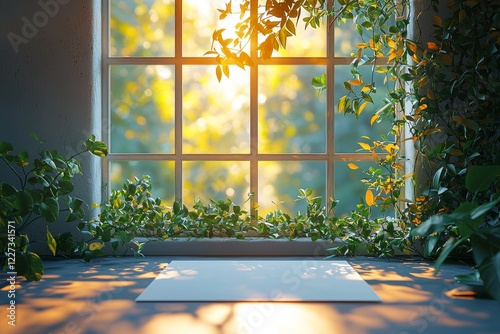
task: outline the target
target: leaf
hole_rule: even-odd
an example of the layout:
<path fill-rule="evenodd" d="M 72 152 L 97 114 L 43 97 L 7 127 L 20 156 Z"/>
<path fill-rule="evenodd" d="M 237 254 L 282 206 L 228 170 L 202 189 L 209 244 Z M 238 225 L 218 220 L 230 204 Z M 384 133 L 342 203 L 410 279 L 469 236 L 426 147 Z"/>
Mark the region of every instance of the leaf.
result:
<path fill-rule="evenodd" d="M 4 157 L 5 156 L 11 152 L 12 152 L 13 148 L 13 147 L 10 143 L 6 142 L 0 142 L 0 157 Z"/>
<path fill-rule="evenodd" d="M 44 269 L 43 263 L 39 256 L 35 253 L 29 252 L 23 253 L 25 252 L 16 251 L 16 271 L 18 275 L 23 276 L 30 281 L 39 281 L 43 275 Z"/>
<path fill-rule="evenodd" d="M 498 252 L 486 260 L 480 265 L 478 266 L 478 270 L 484 283 L 485 289 L 491 297 L 499 301 L 500 301 L 500 252 Z"/>
<path fill-rule="evenodd" d="M 365 200 L 368 206 L 373 206 L 374 202 L 374 196 L 371 190 L 369 189 L 368 188 L 365 194 Z"/>
<path fill-rule="evenodd" d="M 500 227 L 496 227 L 492 228 L 488 228 L 480 229 L 474 233 L 471 237 L 471 243 L 473 251 L 473 255 L 476 265 L 480 265 L 482 264 L 494 255 L 500 252 Z"/>
<path fill-rule="evenodd" d="M 475 193 L 487 190 L 500 175 L 500 166 L 496 165 L 494 166 L 474 166 L 469 169 L 467 173 L 465 183 L 466 187 L 470 192 Z"/>
<path fill-rule="evenodd" d="M 13 207 L 17 210 L 18 210 L 21 216 L 23 216 L 29 213 L 33 210 L 34 206 L 34 201 L 31 195 L 27 192 L 23 190 L 24 191 L 20 191 L 15 194 L 15 199 L 13 203 Z M 2 195 L 6 195 L 6 191 L 2 193 Z M 2 190 L 4 190 L 3 187 Z"/>
<path fill-rule="evenodd" d="M 464 237 L 459 239 L 458 240 L 453 237 L 450 237 L 447 241 L 443 247 L 443 248 L 440 253 L 440 254 L 435 263 L 435 268 L 434 275 L 438 275 L 437 274 L 440 270 L 441 266 L 446 259 L 453 250 L 459 245 L 466 240 L 468 239 Z"/>
<path fill-rule="evenodd" d="M 362 148 L 363 149 L 369 151 L 371 150 L 371 148 L 369 144 L 361 142 L 358 142 L 358 143 Z"/>
<path fill-rule="evenodd" d="M 449 220 L 448 215 L 442 214 L 440 215 L 436 215 L 429 218 L 423 222 L 418 226 L 411 231 L 411 236 L 416 237 L 414 236 L 419 236 L 424 237 L 434 233 L 439 233 L 445 230 L 446 225 Z"/>
<path fill-rule="evenodd" d="M 47 227 L 46 234 L 46 238 L 47 244 L 49 248 L 54 256 L 56 255 L 57 245 L 57 243 L 55 239 Z"/>
<path fill-rule="evenodd" d="M 438 27 L 441 27 L 442 25 L 442 20 L 440 16 L 435 15 L 433 18 L 433 24 Z"/>
<path fill-rule="evenodd" d="M 360 115 L 366 106 L 368 102 L 363 102 L 360 106 L 357 114 Z"/>
<path fill-rule="evenodd" d="M 108 149 L 106 145 L 101 141 L 95 141 L 95 137 L 93 134 L 91 137 L 87 139 L 84 143 L 87 150 L 92 154 L 99 157 L 103 157 L 107 156 L 108 152 Z"/>
<path fill-rule="evenodd" d="M 475 219 L 479 218 L 490 210 L 496 207 L 497 205 L 500 201 L 500 194 L 495 194 L 498 195 L 494 197 L 497 197 L 492 201 L 488 203 L 486 203 L 474 208 L 470 213 L 470 218 Z"/>
<path fill-rule="evenodd" d="M 427 42 L 427 48 L 431 50 L 438 50 L 439 48 L 437 44 L 433 42 Z"/>
<path fill-rule="evenodd" d="M 297 34 L 296 33 L 295 25 L 294 25 L 293 21 L 289 19 L 288 21 L 287 19 L 285 26 L 288 31 L 293 35 Z"/>
<path fill-rule="evenodd" d="M 425 256 L 430 256 L 434 250 L 438 241 L 439 241 L 440 237 L 440 236 L 436 234 L 436 235 L 429 236 L 425 244 L 424 253 Z"/>
<path fill-rule="evenodd" d="M 94 242 L 90 244 L 89 245 L 89 250 L 92 252 L 102 249 L 104 247 L 104 243 L 100 242 Z"/>
<path fill-rule="evenodd" d="M 359 78 L 356 79 L 354 79 L 347 82 L 352 86 L 361 86 L 363 84 L 363 80 Z"/>
<path fill-rule="evenodd" d="M 338 106 L 338 113 L 340 114 L 344 110 L 346 103 L 347 96 L 343 96 L 339 99 Z"/>
<path fill-rule="evenodd" d="M 28 135 L 35 139 L 35 142 L 36 140 L 39 144 L 43 144 L 45 142 L 40 139 L 39 138 L 34 132 L 30 131 L 29 133 L 28 131 Z"/>
<path fill-rule="evenodd" d="M 359 168 L 356 164 L 352 163 L 349 163 L 348 166 L 351 170 L 357 170 Z"/>
<path fill-rule="evenodd" d="M 59 214 L 59 204 L 57 200 L 52 197 L 48 197 L 44 199 L 44 200 L 40 205 L 40 216 L 47 222 L 55 222 Z"/>
<path fill-rule="evenodd" d="M 216 75 L 219 82 L 221 81 L 222 77 L 222 70 L 220 65 L 217 65 L 216 70 Z"/>

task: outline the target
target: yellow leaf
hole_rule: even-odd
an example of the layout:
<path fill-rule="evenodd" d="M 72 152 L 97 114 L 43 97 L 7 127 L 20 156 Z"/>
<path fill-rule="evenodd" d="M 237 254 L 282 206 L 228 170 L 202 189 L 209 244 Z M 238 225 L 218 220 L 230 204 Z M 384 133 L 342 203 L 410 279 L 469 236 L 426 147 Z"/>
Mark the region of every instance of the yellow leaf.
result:
<path fill-rule="evenodd" d="M 349 84 L 353 86 L 361 86 L 363 83 L 362 79 L 358 78 L 359 79 L 355 79 L 348 81 Z"/>
<path fill-rule="evenodd" d="M 379 117 L 379 116 L 378 114 L 374 114 L 371 118 L 370 123 L 370 125 L 373 125 L 375 121 L 377 121 Z"/>
<path fill-rule="evenodd" d="M 357 170 L 359 168 L 356 164 L 352 163 L 349 163 L 348 166 L 351 170 Z"/>
<path fill-rule="evenodd" d="M 434 92 L 431 89 L 427 89 L 427 97 L 432 100 L 435 100 L 435 96 Z"/>
<path fill-rule="evenodd" d="M 342 96 L 339 100 L 338 105 L 338 111 L 339 115 L 344 109 L 346 102 L 346 98 L 347 98 L 346 96 Z"/>
<path fill-rule="evenodd" d="M 222 72 L 221 67 L 219 64 L 216 68 L 216 75 L 219 82 L 220 82 L 222 77 Z"/>
<path fill-rule="evenodd" d="M 441 17 L 436 15 L 436 16 L 433 17 L 433 24 L 438 27 L 441 27 L 442 25 L 442 21 Z"/>
<path fill-rule="evenodd" d="M 365 102 L 360 105 L 362 106 L 360 106 L 358 111 L 358 115 L 360 115 L 366 106 L 367 104 L 366 100 Z"/>
<path fill-rule="evenodd" d="M 356 47 L 360 49 L 366 48 L 368 45 L 365 43 L 359 43 L 355 45 L 357 46 Z"/>
<path fill-rule="evenodd" d="M 89 245 L 89 250 L 92 251 L 99 250 L 103 248 L 104 247 L 104 243 L 98 242 L 94 242 Z"/>
<path fill-rule="evenodd" d="M 417 47 L 416 43 L 412 42 L 413 41 L 406 40 L 406 43 L 408 48 L 412 53 L 416 53 L 417 51 Z"/>
<path fill-rule="evenodd" d="M 368 188 L 365 194 L 365 200 L 368 206 L 373 206 L 374 202 L 374 196 L 371 190 L 369 189 Z"/>
<path fill-rule="evenodd" d="M 369 150 L 371 149 L 370 145 L 362 142 L 358 142 L 359 145 L 365 150 Z"/>
<path fill-rule="evenodd" d="M 222 65 L 222 69 L 225 76 L 229 78 L 229 66 L 225 61 Z"/>
<path fill-rule="evenodd" d="M 368 92 L 371 90 L 371 85 L 368 85 L 364 86 L 361 90 L 361 92 L 367 93 Z"/>
<path fill-rule="evenodd" d="M 451 56 L 449 55 L 451 54 L 440 54 L 439 57 L 442 62 L 446 65 L 452 65 L 453 60 Z"/>

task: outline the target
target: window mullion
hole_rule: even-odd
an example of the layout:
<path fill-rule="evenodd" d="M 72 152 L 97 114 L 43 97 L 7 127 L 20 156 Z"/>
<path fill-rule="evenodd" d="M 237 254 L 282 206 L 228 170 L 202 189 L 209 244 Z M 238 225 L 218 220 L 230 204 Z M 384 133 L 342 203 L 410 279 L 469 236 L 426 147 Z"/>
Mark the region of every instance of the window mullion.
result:
<path fill-rule="evenodd" d="M 255 61 L 256 66 L 250 68 L 250 192 L 254 193 L 254 197 L 251 198 L 250 203 L 250 211 L 252 215 L 257 216 L 256 210 L 254 209 L 259 200 L 258 191 L 258 131 L 258 70 L 259 66 L 257 61 Z M 257 48 L 258 44 L 257 35 L 251 37 L 250 46 L 250 55 L 254 60 L 258 59 L 258 55 Z M 251 0 L 250 13 L 252 20 L 256 21 L 258 13 L 258 0 Z"/>
<path fill-rule="evenodd" d="M 175 169 L 175 200 L 182 200 L 182 189 L 183 181 L 182 166 L 183 162 L 182 141 L 182 80 L 182 72 L 183 68 L 182 61 L 182 9 L 182 0 L 176 0 L 175 5 L 175 82 L 175 101 L 174 106 L 175 110 L 174 113 L 175 149 L 174 153 Z"/>

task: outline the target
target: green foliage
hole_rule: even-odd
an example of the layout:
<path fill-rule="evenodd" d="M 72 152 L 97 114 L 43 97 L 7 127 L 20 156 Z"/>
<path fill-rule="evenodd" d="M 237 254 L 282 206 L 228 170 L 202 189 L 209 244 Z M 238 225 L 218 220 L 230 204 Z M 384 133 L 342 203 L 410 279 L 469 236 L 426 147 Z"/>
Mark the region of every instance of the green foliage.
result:
<path fill-rule="evenodd" d="M 7 258 L 11 252 L 15 252 L 15 271 L 29 280 L 40 280 L 43 274 L 43 263 L 38 255 L 28 250 L 31 241 L 25 231 L 27 227 L 39 220 L 49 223 L 54 223 L 63 213 L 65 222 L 72 222 L 84 219 L 85 214 L 82 200 L 70 195 L 74 189 L 73 177 L 82 173 L 80 164 L 76 157 L 88 152 L 99 157 L 107 156 L 107 147 L 101 141 L 96 141 L 93 135 L 84 142 L 85 149 L 69 157 L 65 157 L 57 151 L 40 150 L 38 158 L 31 161 L 28 153 L 24 150 L 16 154 L 12 153 L 14 149 L 9 142 L 0 142 L 0 159 L 12 173 L 13 183 L 6 179 L 0 181 L 0 236 L 1 234 L 0 247 L 1 251 L 0 264 L 4 266 L 8 265 Z M 68 237 L 58 236 L 54 238 L 47 226 L 46 233 L 46 242 L 50 250 L 54 255 L 58 252 L 72 252 L 72 245 L 68 246 Z M 31 134 L 39 144 L 43 144 L 36 135 Z"/>
<path fill-rule="evenodd" d="M 150 176 L 145 175 L 142 179 L 127 180 L 119 190 L 112 190 L 109 200 L 101 205 L 101 213 L 94 219 L 80 223 L 79 227 L 83 232 L 92 236 L 91 240 L 87 241 L 90 245 L 110 243 L 116 254 L 120 245 L 125 247 L 125 252 L 132 250 L 135 256 L 142 256 L 141 252 L 146 243 L 176 238 L 231 238 L 242 239 L 253 237 L 294 240 L 298 238 L 309 238 L 313 241 L 324 240 L 342 243 L 338 247 L 330 249 L 332 256 L 356 254 L 362 251 L 375 256 L 391 256 L 397 251 L 409 253 L 412 249 L 407 237 L 409 232 L 402 223 L 390 218 L 371 220 L 371 208 L 365 205 L 359 205 L 358 210 L 353 212 L 351 216 L 339 218 L 334 213 L 338 201 L 332 200 L 332 205 L 328 210 L 322 203 L 322 198 L 312 195 L 312 189 L 299 189 L 297 200 L 306 202 L 306 211 L 291 215 L 277 208 L 262 217 L 255 217 L 230 200 L 210 200 L 205 204 L 198 198 L 190 209 L 179 201 L 174 202 L 171 207 L 164 205 L 162 199 L 153 196 Z M 139 243 L 137 238 L 146 238 L 146 242 Z M 248 201 L 253 195 L 249 194 Z"/>
<path fill-rule="evenodd" d="M 452 212 L 433 216 L 411 231 L 412 235 L 426 238 L 425 249 L 427 255 L 432 253 L 437 248 L 442 248 L 436 262 L 436 274 L 440 269 L 442 264 L 454 249 L 466 241 L 470 240 L 473 252 L 474 261 L 487 290 L 494 298 L 500 300 L 500 264 L 498 260 L 500 252 L 500 222 L 499 213 L 500 193 L 498 193 L 498 182 L 500 174 L 500 166 L 473 166 L 467 173 L 466 179 L 467 189 L 471 196 L 470 200 L 461 203 L 457 209 Z M 449 236 L 441 247 L 438 241 L 444 235 Z M 480 202 L 479 198 L 487 198 L 487 202 Z"/>

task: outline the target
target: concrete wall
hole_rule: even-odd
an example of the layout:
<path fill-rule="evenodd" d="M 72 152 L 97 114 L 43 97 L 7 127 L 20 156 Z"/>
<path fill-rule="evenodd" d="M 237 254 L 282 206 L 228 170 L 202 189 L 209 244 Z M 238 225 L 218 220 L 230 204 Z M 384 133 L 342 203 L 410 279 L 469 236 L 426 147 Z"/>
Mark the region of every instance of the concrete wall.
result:
<path fill-rule="evenodd" d="M 0 141 L 12 142 L 16 153 L 25 148 L 33 158 L 41 147 L 27 133 L 33 131 L 45 142 L 43 149 L 57 149 L 63 154 L 69 155 L 75 151 L 84 139 L 93 134 L 100 138 L 101 99 L 100 92 L 100 45 L 101 27 L 100 0 L 22 0 L 10 1 L 2 0 L 0 15 Z M 76 188 L 74 194 L 88 202 L 100 200 L 100 159 L 87 155 L 80 159 L 84 175 L 75 177 Z M 55 233 L 68 230 L 75 231 L 75 226 L 62 223 L 49 224 L 50 230 Z M 45 225 L 37 222 L 31 231 L 36 238 L 44 238 Z M 0 169 L 1 180 L 9 180 L 13 175 L 3 165 Z M 42 244 L 34 247 L 43 252 L 47 251 L 46 246 Z"/>

